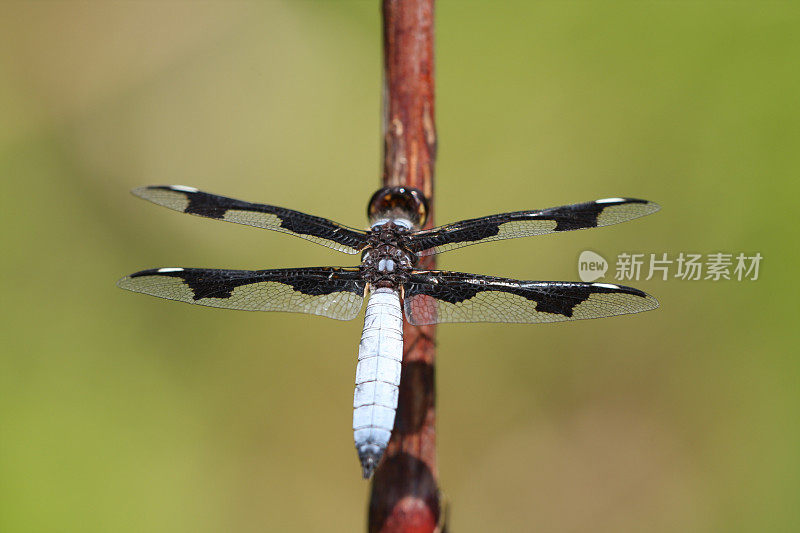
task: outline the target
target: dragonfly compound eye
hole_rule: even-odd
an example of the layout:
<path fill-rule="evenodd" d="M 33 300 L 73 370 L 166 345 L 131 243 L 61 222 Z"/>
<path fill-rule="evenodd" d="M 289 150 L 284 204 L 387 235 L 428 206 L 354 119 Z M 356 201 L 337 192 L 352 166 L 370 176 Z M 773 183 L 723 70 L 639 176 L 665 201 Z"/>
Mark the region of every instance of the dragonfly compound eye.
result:
<path fill-rule="evenodd" d="M 368 215 L 371 224 L 379 220 L 402 218 L 407 219 L 417 228 L 422 227 L 427 219 L 428 207 L 427 201 L 423 193 L 418 189 L 407 187 L 384 187 L 373 194 L 368 205 Z"/>

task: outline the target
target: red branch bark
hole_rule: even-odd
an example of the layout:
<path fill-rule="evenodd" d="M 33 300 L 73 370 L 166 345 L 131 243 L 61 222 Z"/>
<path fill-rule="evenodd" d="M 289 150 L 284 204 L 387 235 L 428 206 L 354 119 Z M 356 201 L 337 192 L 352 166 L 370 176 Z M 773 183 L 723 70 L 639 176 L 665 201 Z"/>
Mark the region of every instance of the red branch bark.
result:
<path fill-rule="evenodd" d="M 384 533 L 427 533 L 444 531 L 438 483 L 435 444 L 434 326 L 416 327 L 404 322 L 404 350 L 398 408 L 393 434 L 383 459 L 374 476 L 369 511 L 369 531 Z M 434 47 L 433 0 L 383 0 L 384 46 L 384 158 L 383 181 L 386 186 L 409 186 L 422 190 L 431 205 L 426 227 L 433 227 L 433 180 L 436 151 L 436 137 L 434 117 Z M 431 269 L 435 267 L 434 256 L 427 256 L 420 262 L 420 268 Z"/>

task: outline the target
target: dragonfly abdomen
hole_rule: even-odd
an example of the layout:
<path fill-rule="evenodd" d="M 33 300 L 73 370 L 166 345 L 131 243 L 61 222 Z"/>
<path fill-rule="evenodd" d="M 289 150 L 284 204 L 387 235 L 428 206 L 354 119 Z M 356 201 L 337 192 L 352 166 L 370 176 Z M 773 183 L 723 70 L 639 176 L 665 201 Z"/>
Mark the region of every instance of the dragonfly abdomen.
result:
<path fill-rule="evenodd" d="M 365 315 L 365 322 L 359 349 L 354 405 L 353 425 L 355 445 L 362 465 L 364 477 L 368 478 L 377 465 L 389 441 L 394 422 L 398 398 L 398 386 L 400 381 L 403 346 L 402 328 L 403 322 L 399 296 L 396 290 L 389 288 L 377 288 L 370 294 Z"/>

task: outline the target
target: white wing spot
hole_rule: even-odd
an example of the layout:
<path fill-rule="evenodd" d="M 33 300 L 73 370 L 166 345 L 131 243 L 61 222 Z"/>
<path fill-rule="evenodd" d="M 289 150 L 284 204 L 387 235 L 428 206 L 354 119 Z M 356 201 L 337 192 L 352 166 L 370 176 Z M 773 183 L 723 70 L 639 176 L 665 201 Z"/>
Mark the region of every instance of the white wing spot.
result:
<path fill-rule="evenodd" d="M 616 197 L 618 198 L 609 198 L 596 200 L 595 203 L 599 204 L 608 203 L 620 202 L 624 202 L 625 200 L 624 198 L 620 198 Z"/>
<path fill-rule="evenodd" d="M 171 190 L 191 193 L 195 193 L 199 191 L 198 189 L 193 187 L 180 185 L 174 185 L 170 186 Z"/>
<path fill-rule="evenodd" d="M 592 286 L 604 288 L 613 289 L 617 289 L 621 288 L 619 286 L 614 284 L 598 283 L 592 283 Z"/>
<path fill-rule="evenodd" d="M 175 267 L 169 267 L 165 268 L 161 268 L 156 271 L 159 273 L 179 272 L 184 270 L 183 268 Z"/>

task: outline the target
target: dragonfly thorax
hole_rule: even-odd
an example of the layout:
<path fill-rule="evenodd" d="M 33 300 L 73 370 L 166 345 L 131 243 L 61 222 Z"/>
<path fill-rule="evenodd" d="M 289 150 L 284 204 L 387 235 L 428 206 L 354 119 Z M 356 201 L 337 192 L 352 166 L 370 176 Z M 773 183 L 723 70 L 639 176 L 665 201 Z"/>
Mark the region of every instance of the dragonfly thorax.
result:
<path fill-rule="evenodd" d="M 408 279 L 409 274 L 416 262 L 417 256 L 407 248 L 407 237 L 410 233 L 411 229 L 392 220 L 385 223 L 373 226 L 372 230 L 368 232 L 368 240 L 369 244 L 362 257 L 362 267 L 366 278 L 373 287 L 386 287 L 396 289 Z"/>

